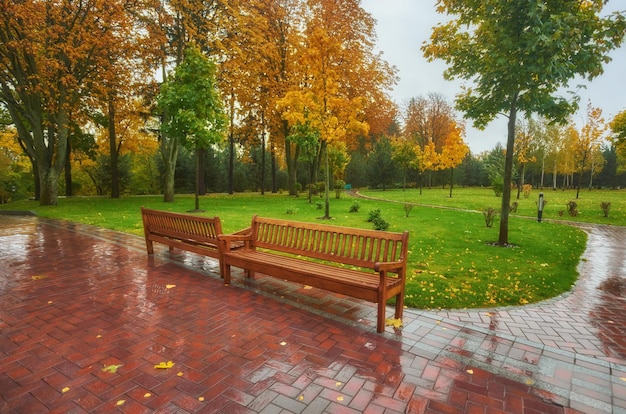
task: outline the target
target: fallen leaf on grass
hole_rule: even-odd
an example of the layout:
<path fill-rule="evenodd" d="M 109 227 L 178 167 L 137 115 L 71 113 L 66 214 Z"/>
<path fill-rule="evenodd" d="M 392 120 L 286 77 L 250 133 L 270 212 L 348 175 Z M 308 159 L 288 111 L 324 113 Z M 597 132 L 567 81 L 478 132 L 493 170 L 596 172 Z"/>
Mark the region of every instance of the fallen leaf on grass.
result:
<path fill-rule="evenodd" d="M 399 328 L 403 326 L 402 324 L 402 320 L 400 319 L 386 319 L 386 326 L 392 326 L 395 328 Z"/>
<path fill-rule="evenodd" d="M 154 366 L 155 369 L 167 369 L 171 368 L 176 364 L 171 361 L 167 361 L 169 362 L 160 362 L 159 364 L 155 365 Z"/>

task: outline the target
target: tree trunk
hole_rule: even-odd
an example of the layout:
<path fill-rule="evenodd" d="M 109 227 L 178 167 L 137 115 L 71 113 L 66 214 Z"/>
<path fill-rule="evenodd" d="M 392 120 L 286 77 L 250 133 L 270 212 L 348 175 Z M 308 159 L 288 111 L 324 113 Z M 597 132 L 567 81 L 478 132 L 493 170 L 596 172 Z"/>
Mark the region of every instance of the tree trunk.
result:
<path fill-rule="evenodd" d="M 516 106 L 517 94 L 513 98 L 509 115 L 508 126 L 507 146 L 505 158 L 505 166 L 502 197 L 501 208 L 501 216 L 499 234 L 498 245 L 503 246 L 508 245 L 508 230 L 510 205 L 513 162 L 514 147 L 515 139 L 515 129 L 517 110 Z"/>
<path fill-rule="evenodd" d="M 272 143 L 270 146 L 271 150 L 270 155 L 271 153 L 271 167 L 272 189 L 272 193 L 277 193 L 278 191 L 277 174 L 276 155 L 275 151 L 274 146 Z"/>
<path fill-rule="evenodd" d="M 261 187 L 261 195 L 265 195 L 265 166 L 266 162 L 265 145 L 265 130 L 263 129 L 261 136 L 261 177 L 260 181 Z"/>
<path fill-rule="evenodd" d="M 62 109 L 56 116 L 53 123 L 48 130 L 48 142 L 54 142 L 56 133 L 56 147 L 47 148 L 48 151 L 47 156 L 41 156 L 37 158 L 38 168 L 40 175 L 41 190 L 40 201 L 41 206 L 58 205 L 58 180 L 62 170 L 65 165 L 65 158 L 67 149 L 68 135 L 68 116 Z"/>
<path fill-rule="evenodd" d="M 120 197 L 118 162 L 118 153 L 116 141 L 115 118 L 115 110 L 113 98 L 110 98 L 108 104 L 108 131 L 109 139 L 111 184 L 111 198 L 116 199 Z"/>
<path fill-rule="evenodd" d="M 325 174 L 326 178 L 325 187 L 325 214 L 324 219 L 331 219 L 330 212 L 329 202 L 330 184 L 330 175 L 328 151 L 328 147 L 324 145 L 325 170 L 326 168 Z"/>
<path fill-rule="evenodd" d="M 178 150 L 178 141 L 174 138 L 168 138 L 162 137 L 161 152 L 165 166 L 164 177 L 164 202 L 174 202 L 174 181 Z"/>
<path fill-rule="evenodd" d="M 452 198 L 453 186 L 453 176 L 454 168 L 451 168 L 451 173 L 450 178 L 451 182 L 450 183 L 450 187 L 449 198 Z"/>
<path fill-rule="evenodd" d="M 198 148 L 197 150 L 197 178 L 196 176 L 197 184 L 197 191 L 198 195 L 206 195 L 207 191 L 206 181 L 205 176 L 206 178 L 206 149 L 202 148 Z"/>
<path fill-rule="evenodd" d="M 65 195 L 69 197 L 73 195 L 72 174 L 70 158 L 71 151 L 69 139 L 68 141 L 66 153 L 66 158 L 64 170 L 65 186 Z"/>

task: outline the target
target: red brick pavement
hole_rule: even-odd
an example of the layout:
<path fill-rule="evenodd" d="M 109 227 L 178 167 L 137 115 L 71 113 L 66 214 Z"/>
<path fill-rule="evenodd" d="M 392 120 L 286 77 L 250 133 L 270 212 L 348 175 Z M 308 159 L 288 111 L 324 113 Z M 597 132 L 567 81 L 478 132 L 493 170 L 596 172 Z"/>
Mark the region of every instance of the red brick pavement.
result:
<path fill-rule="evenodd" d="M 626 368 L 617 355 L 605 359 L 551 346 L 524 337 L 463 323 L 428 312 L 408 311 L 401 331 L 389 327 L 384 335 L 375 334 L 375 309 L 372 305 L 263 277 L 247 282 L 240 277 L 234 286 L 223 287 L 214 261 L 185 253 L 170 256 L 165 249 L 148 258 L 141 238 L 80 225 L 29 218 L 0 216 L 0 412 L 22 413 L 195 412 L 236 413 L 529 413 L 626 412 Z M 155 369 L 155 365 L 171 360 L 174 364 L 170 369 Z M 610 336 L 620 339 L 621 325 Z M 118 366 L 116 372 L 103 371 L 103 367 Z"/>

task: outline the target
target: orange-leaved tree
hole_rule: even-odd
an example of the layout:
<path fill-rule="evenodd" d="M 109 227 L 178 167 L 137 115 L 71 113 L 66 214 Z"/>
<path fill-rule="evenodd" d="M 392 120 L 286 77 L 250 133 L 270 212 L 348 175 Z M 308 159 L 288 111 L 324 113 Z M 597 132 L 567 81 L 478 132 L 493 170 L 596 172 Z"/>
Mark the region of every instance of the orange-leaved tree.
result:
<path fill-rule="evenodd" d="M 123 48 L 127 47 L 129 33 L 127 28 L 134 27 L 136 15 L 142 10 L 151 6 L 153 0 L 140 0 L 133 2 L 122 0 L 76 2 L 68 0 L 52 1 L 40 1 L 28 0 L 18 2 L 2 0 L 0 4 L 0 98 L 10 114 L 24 148 L 32 161 L 35 175 L 39 177 L 40 190 L 39 199 L 41 205 L 56 205 L 58 197 L 58 178 L 66 164 L 67 148 L 71 119 L 85 108 L 86 98 L 91 96 L 111 67 L 111 55 L 123 54 Z M 131 34 L 134 41 L 140 41 L 143 32 L 137 30 Z"/>

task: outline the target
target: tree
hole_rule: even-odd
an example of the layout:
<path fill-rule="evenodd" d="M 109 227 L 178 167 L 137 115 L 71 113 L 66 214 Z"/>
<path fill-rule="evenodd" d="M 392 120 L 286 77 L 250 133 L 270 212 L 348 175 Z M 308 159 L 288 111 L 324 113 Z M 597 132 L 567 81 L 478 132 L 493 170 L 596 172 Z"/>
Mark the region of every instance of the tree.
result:
<path fill-rule="evenodd" d="M 123 0 L 76 2 L 67 0 L 51 1 L 26 0 L 17 2 L 8 0 L 0 0 L 0 99 L 8 109 L 24 149 L 33 163 L 34 174 L 39 177 L 40 205 L 56 205 L 58 196 L 58 178 L 66 165 L 67 149 L 70 123 L 85 109 L 88 97 L 92 96 L 111 72 L 111 56 L 124 56 L 131 44 L 142 44 L 149 35 L 147 31 L 137 30 L 140 15 L 143 10 L 151 7 L 153 0 L 142 0 L 131 2 Z"/>
<path fill-rule="evenodd" d="M 626 110 L 623 110 L 614 117 L 610 124 L 610 128 L 613 135 L 612 140 L 616 147 L 626 149 Z"/>
<path fill-rule="evenodd" d="M 449 196 L 451 199 L 454 183 L 454 168 L 463 162 L 463 160 L 469 151 L 469 149 L 462 137 L 463 129 L 456 125 L 452 125 L 452 128 L 446 138 L 441 152 L 440 161 L 440 169 L 450 169 L 450 189 Z"/>
<path fill-rule="evenodd" d="M 597 168 L 598 164 L 596 156 L 600 153 L 600 149 L 606 129 L 601 110 L 593 107 L 589 104 L 587 110 L 587 120 L 580 132 L 576 131 L 572 131 L 571 136 L 575 138 L 572 143 L 572 148 L 575 168 L 579 175 L 576 197 L 578 199 L 583 176 L 584 172 L 590 171 L 590 187 L 592 182 L 592 178 L 594 174 L 594 167 Z M 569 127 L 574 129 L 574 126 Z"/>
<path fill-rule="evenodd" d="M 195 211 L 199 210 L 199 167 L 202 150 L 222 140 L 226 123 L 221 98 L 216 87 L 215 72 L 215 65 L 205 57 L 197 47 L 191 45 L 186 48 L 184 61 L 177 66 L 172 77 L 163 85 L 158 101 L 159 106 L 162 110 L 170 115 L 162 126 L 163 134 L 167 135 L 170 139 L 177 140 L 188 149 L 196 151 L 198 161 L 196 167 L 196 200 Z"/>
<path fill-rule="evenodd" d="M 548 2 L 541 0 L 515 1 L 495 0 L 438 0 L 438 11 L 453 16 L 452 20 L 434 27 L 429 41 L 421 48 L 428 60 L 441 59 L 449 65 L 444 74 L 446 79 L 461 78 L 473 83 L 472 87 L 465 87 L 456 100 L 456 106 L 479 128 L 483 128 L 499 114 L 504 113 L 508 118 L 506 151 L 500 227 L 498 245 L 508 245 L 509 212 L 515 140 L 515 127 L 518 113 L 542 115 L 551 120 L 563 121 L 577 109 L 577 100 L 570 101 L 558 94 L 560 88 L 567 88 L 570 81 L 577 76 L 587 79 L 595 78 L 603 72 L 603 64 L 609 60 L 608 52 L 622 44 L 626 24 L 624 16 L 618 12 L 606 17 L 599 17 L 606 0 L 571 1 L 567 0 L 555 0 Z"/>

